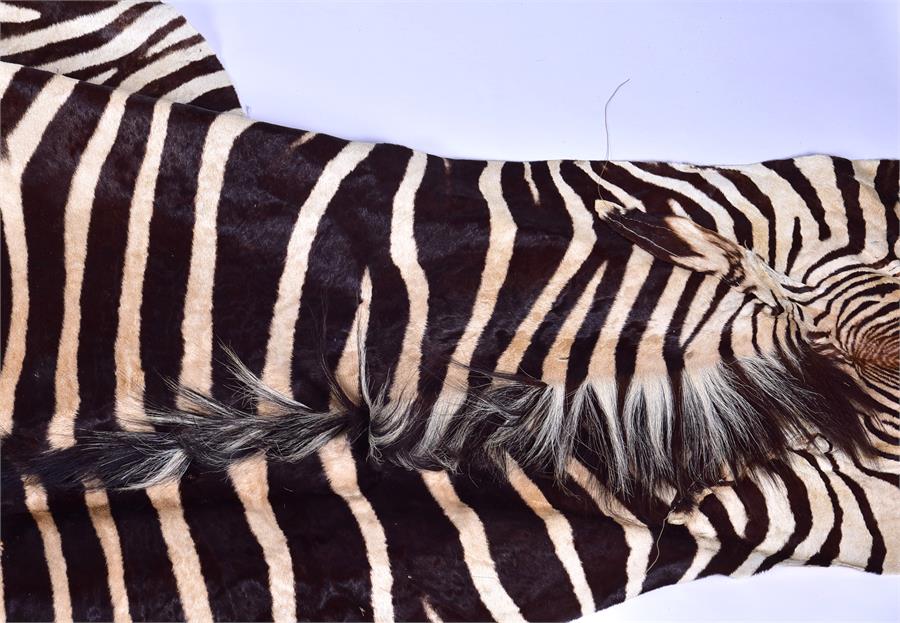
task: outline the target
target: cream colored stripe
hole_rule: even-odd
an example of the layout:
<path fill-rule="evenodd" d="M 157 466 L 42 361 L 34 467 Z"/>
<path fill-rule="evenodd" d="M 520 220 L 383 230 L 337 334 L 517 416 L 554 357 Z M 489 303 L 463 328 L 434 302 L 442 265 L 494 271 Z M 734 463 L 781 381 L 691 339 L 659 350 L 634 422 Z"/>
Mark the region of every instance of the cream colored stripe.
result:
<path fill-rule="evenodd" d="M 74 445 L 74 425 L 80 402 L 77 358 L 81 317 L 81 294 L 87 251 L 88 233 L 94 196 L 102 168 L 114 143 L 125 108 L 128 93 L 116 90 L 112 94 L 95 130 L 80 157 L 69 188 L 64 219 L 65 282 L 63 294 L 64 311 L 57 358 L 55 382 L 55 411 L 48 427 L 48 440 L 52 448 L 62 448 Z"/>
<path fill-rule="evenodd" d="M 358 487 L 356 465 L 346 435 L 329 442 L 319 453 L 326 476 L 333 490 L 341 496 L 349 507 L 359 526 L 365 545 L 371 572 L 373 616 L 375 622 L 386 622 L 395 620 L 392 599 L 392 588 L 393 582 L 385 532 L 372 505 Z"/>
<path fill-rule="evenodd" d="M 30 50 L 59 41 L 82 36 L 87 32 L 92 32 L 103 28 L 111 23 L 135 3 L 132 0 L 115 4 L 105 9 L 89 13 L 71 20 L 55 23 L 43 29 L 16 36 L 4 36 L 0 43 L 0 51 L 4 56 Z"/>
<path fill-rule="evenodd" d="M 204 622 L 213 620 L 208 595 L 200 562 L 190 530 L 184 516 L 177 482 L 170 482 L 147 488 L 146 492 L 159 516 L 161 531 L 166 544 L 184 613 L 188 622 Z"/>
<path fill-rule="evenodd" d="M 38 68 L 60 74 L 69 74 L 80 69 L 118 60 L 132 52 L 145 42 L 148 33 L 153 33 L 178 16 L 171 8 L 164 5 L 158 5 L 152 7 L 140 16 L 115 36 L 101 45 L 88 50 L 79 50 L 76 54 L 41 65 Z"/>
<path fill-rule="evenodd" d="M 193 27 L 187 21 L 180 26 L 170 32 L 161 39 L 151 46 L 144 51 L 144 57 L 150 57 L 163 50 L 171 46 L 181 42 L 197 34 Z"/>
<path fill-rule="evenodd" d="M 697 543 L 697 550 L 688 568 L 678 580 L 678 583 L 684 583 L 694 580 L 706 567 L 721 547 L 715 528 L 704 514 L 700 512 L 691 513 L 690 519 L 685 522 L 685 526 Z"/>
<path fill-rule="evenodd" d="M 734 488 L 729 486 L 718 487 L 714 491 L 715 495 L 721 503 L 735 532 L 739 537 L 744 538 L 748 519 L 746 512 L 745 506 L 738 496 Z"/>
<path fill-rule="evenodd" d="M 423 609 L 426 615 L 427 620 L 431 623 L 443 623 L 443 621 L 434 609 L 427 598 L 428 597 L 422 597 L 421 601 Z"/>
<path fill-rule="evenodd" d="M 822 478 L 819 474 L 811 465 L 801 458 L 795 458 L 791 463 L 791 469 L 802 481 L 806 489 L 806 497 L 810 504 L 812 525 L 807 536 L 794 550 L 792 558 L 805 561 L 812 557 L 819 552 L 835 522 L 835 511 Z M 888 486 L 892 492 L 896 492 L 896 488 Z M 895 515 L 900 524 L 900 513 Z"/>
<path fill-rule="evenodd" d="M 366 268 L 361 279 L 359 304 L 348 334 L 347 342 L 335 370 L 335 377 L 342 390 L 352 399 L 356 401 L 360 400 L 359 383 L 359 375 L 361 355 L 360 351 L 364 349 L 368 328 L 369 311 L 372 297 L 372 286 L 369 270 Z"/>
<path fill-rule="evenodd" d="M 767 556 L 780 550 L 790 537 L 795 527 L 795 519 L 789 503 L 785 486 L 780 476 L 774 473 L 768 474 L 766 479 L 760 479 L 759 485 L 765 500 L 765 505 L 768 515 L 768 530 L 763 540 L 747 557 L 744 562 L 731 574 L 736 577 L 753 574 Z"/>
<path fill-rule="evenodd" d="M 106 492 L 100 488 L 86 491 L 85 498 L 92 523 L 99 540 L 106 562 L 107 578 L 113 609 L 113 620 L 117 623 L 126 623 L 131 621 L 128 597 L 124 574 L 124 567 L 119 535 L 116 524 L 109 509 L 109 501 Z"/>
<path fill-rule="evenodd" d="M 200 42 L 195 45 L 185 49 L 170 52 L 142 67 L 127 77 L 121 84 L 119 88 L 135 91 L 139 91 L 151 82 L 161 77 L 168 76 L 185 66 L 189 63 L 206 57 L 211 54 L 205 42 Z M 180 101 L 167 96 L 170 101 Z M 185 27 L 191 28 L 187 23 Z"/>
<path fill-rule="evenodd" d="M 43 544 L 45 557 L 51 584 L 54 615 L 54 621 L 59 622 L 72 621 L 73 617 L 67 572 L 67 566 L 62 547 L 61 537 L 52 515 L 49 509 L 45 489 L 39 484 L 29 482 L 23 479 L 26 506 L 36 523 L 40 533 Z"/>
<path fill-rule="evenodd" d="M 424 176 L 428 156 L 420 152 L 413 152 L 404 176 L 393 200 L 390 245 L 391 259 L 398 269 L 404 282 L 409 300 L 409 316 L 390 394 L 392 400 L 398 400 L 405 391 L 416 392 L 418 385 L 422 343 L 427 322 L 429 285 L 424 271 L 418 261 L 418 254 L 414 234 L 415 196 Z"/>
<path fill-rule="evenodd" d="M 262 378 L 269 387 L 286 394 L 291 394 L 290 367 L 294 342 L 294 329 L 299 312 L 303 286 L 305 282 L 309 256 L 319 222 L 342 181 L 369 153 L 375 145 L 354 142 L 348 144 L 324 168 L 300 211 L 288 244 L 286 260 L 279 284 L 278 295 L 269 332 L 266 361 Z"/>
<path fill-rule="evenodd" d="M 22 174 L 39 143 L 48 125 L 73 89 L 75 81 L 60 77 L 52 77 L 38 95 L 7 138 L 7 157 L 0 158 L 0 211 L 9 253 L 9 271 L 12 288 L 12 310 L 6 346 L 0 371 L 0 434 L 7 434 L 11 430 L 15 391 L 22 369 L 25 354 L 29 301 L 28 276 L 28 251 L 25 233 L 22 192 Z M 15 70 L 15 66 L 3 63 L 0 69 L 5 80 Z"/>
<path fill-rule="evenodd" d="M 225 87 L 230 87 L 231 83 L 227 74 L 223 69 L 216 72 L 196 77 L 189 81 L 168 92 L 163 96 L 167 99 L 178 102 L 189 102 L 206 93 L 213 90 Z"/>
<path fill-rule="evenodd" d="M 267 465 L 262 454 L 233 465 L 228 471 L 235 489 L 242 503 L 249 526 L 260 545 L 268 568 L 270 593 L 272 598 L 272 620 L 278 622 L 297 621 L 294 574 L 292 560 L 286 537 L 279 525 L 268 497 L 269 491 Z"/>
<path fill-rule="evenodd" d="M 127 431 L 145 426 L 143 404 L 144 375 L 140 355 L 140 340 L 142 292 L 149 242 L 149 227 L 153 210 L 156 182 L 167 130 L 167 125 L 171 104 L 160 100 L 155 105 L 145 153 L 136 181 L 130 207 L 127 239 L 118 312 L 118 322 L 114 356 L 116 372 L 116 413 L 119 425 Z"/>
<path fill-rule="evenodd" d="M 24 23 L 39 19 L 41 15 L 40 12 L 33 9 L 14 6 L 6 2 L 0 2 L 0 22 L 7 23 Z M 0 604 L 1 609 L 3 604 Z"/>
<path fill-rule="evenodd" d="M 588 312 L 593 304 L 599 282 L 608 266 L 604 263 L 595 273 L 587 285 L 561 327 L 559 332 L 544 361 L 542 379 L 549 383 L 565 383 L 568 367 L 568 360 L 572 346 Z"/>
<path fill-rule="evenodd" d="M 596 235 L 593 229 L 593 217 L 581 199 L 563 179 L 560 173 L 560 162 L 554 161 L 548 163 L 552 180 L 560 193 L 573 226 L 573 236 L 560 263 L 551 279 L 541 293 L 518 328 L 511 342 L 498 361 L 496 370 L 506 372 L 516 372 L 522 357 L 534 333 L 551 309 L 560 292 L 571 279 L 584 262 L 596 243 Z"/>
<path fill-rule="evenodd" d="M 180 382 L 184 386 L 207 392 L 212 382 L 212 351 L 213 345 L 212 324 L 212 301 L 216 260 L 217 215 L 227 161 L 234 141 L 252 122 L 241 116 L 219 114 L 211 124 L 204 144 L 194 200 L 195 216 L 189 274 L 186 289 L 182 330 L 184 345 Z"/>
<path fill-rule="evenodd" d="M 525 162 L 523 165 L 523 176 L 528 187 L 535 205 L 539 205 L 540 201 L 539 194 L 533 179 L 532 171 L 530 162 Z"/>
<path fill-rule="evenodd" d="M 568 521 L 546 498 L 540 489 L 521 469 L 512 459 L 508 457 L 508 477 L 511 485 L 530 508 L 545 523 L 548 535 L 554 546 L 555 553 L 566 571 L 581 609 L 582 614 L 586 616 L 595 611 L 595 604 L 591 589 L 587 581 L 582 563 L 575 547 L 572 529 Z"/>
<path fill-rule="evenodd" d="M 491 555 L 484 527 L 475 511 L 460 500 L 446 472 L 442 471 L 422 471 L 422 477 L 431 494 L 459 533 L 465 560 L 473 582 L 484 604 L 493 618 L 499 621 L 525 621 L 518 607 L 504 589 L 497 574 Z"/>
<path fill-rule="evenodd" d="M 393 581 L 386 541 L 386 534 L 371 504 L 359 488 L 355 461 L 346 437 L 341 437 L 331 441 L 319 451 L 319 457 L 331 488 L 344 499 L 358 523 L 365 545 L 371 574 L 373 617 L 375 621 L 392 621 L 394 617 L 392 598 Z M 371 299 L 371 282 L 367 268 L 362 277 L 359 305 L 353 321 L 346 345 L 336 368 L 335 376 L 348 395 L 356 399 L 360 356 L 359 349 L 363 348 L 368 329 L 369 307 Z"/>
<path fill-rule="evenodd" d="M 144 373 L 141 366 L 140 347 L 142 289 L 149 242 L 149 226 L 153 210 L 157 173 L 166 135 L 170 104 L 159 100 L 155 106 L 143 162 L 138 174 L 130 208 L 128 234 L 119 308 L 119 319 L 115 349 L 116 377 L 116 412 L 119 425 L 128 431 L 147 427 L 143 408 Z M 211 621 L 212 615 L 198 555 L 181 507 L 178 483 L 167 483 L 147 488 L 147 494 L 157 513 L 184 611 L 188 621 Z"/>
<path fill-rule="evenodd" d="M 644 182 L 650 187 L 654 186 L 671 190 L 681 194 L 695 203 L 714 220 L 716 228 L 719 234 L 731 240 L 736 239 L 733 220 L 725 208 L 697 189 L 695 185 L 675 178 L 671 178 L 661 174 L 650 173 L 630 162 L 622 162 L 618 165 L 638 179 Z"/>
<path fill-rule="evenodd" d="M 490 226 L 488 247 L 479 285 L 472 312 L 462 336 L 456 346 L 451 360 L 456 363 L 450 365 L 437 403 L 436 412 L 428 421 L 426 437 L 441 435 L 466 393 L 467 366 L 470 362 L 479 339 L 494 311 L 500 290 L 506 278 L 513 251 L 516 232 L 516 226 L 503 195 L 501 177 L 503 163 L 490 160 L 479 178 L 479 189 L 486 201 L 489 212 Z"/>
<path fill-rule="evenodd" d="M 625 598 L 628 599 L 640 594 L 650 561 L 649 557 L 654 543 L 652 532 L 633 513 L 607 492 L 603 491 L 599 482 L 582 463 L 574 459 L 569 463 L 568 471 L 577 484 L 587 492 L 600 510 L 613 519 L 623 528 L 626 543 L 630 549 L 626 565 L 626 577 Z"/>
<path fill-rule="evenodd" d="M 615 380 L 615 353 L 617 344 L 631 308 L 648 273 L 653 260 L 652 256 L 640 249 L 635 247 L 625 265 L 622 280 L 599 335 L 591 356 L 588 373 L 588 380 Z"/>

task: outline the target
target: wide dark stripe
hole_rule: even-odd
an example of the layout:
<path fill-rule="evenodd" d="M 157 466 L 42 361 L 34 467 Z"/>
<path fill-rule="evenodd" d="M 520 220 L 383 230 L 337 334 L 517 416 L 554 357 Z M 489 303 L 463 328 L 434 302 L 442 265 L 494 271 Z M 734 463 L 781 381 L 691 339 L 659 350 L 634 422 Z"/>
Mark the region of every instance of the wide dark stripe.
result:
<path fill-rule="evenodd" d="M 302 463 L 290 465 L 272 463 L 269 468 L 269 498 L 279 525 L 285 534 L 292 559 L 297 603 L 297 615 L 300 620 L 327 621 L 350 620 L 372 620 L 370 570 L 366 556 L 365 545 L 357 523 L 343 499 L 333 493 L 322 472 L 321 465 L 316 456 Z M 399 489 L 391 487 L 392 492 L 397 493 Z"/>
<path fill-rule="evenodd" d="M 522 358 L 520 369 L 523 373 L 538 378 L 542 378 L 545 359 L 549 350 L 556 339 L 563 324 L 587 286 L 607 257 L 607 251 L 600 237 L 607 235 L 607 228 L 602 225 L 593 209 L 593 203 L 597 195 L 596 184 L 585 172 L 569 160 L 560 164 L 560 172 L 564 181 L 580 198 L 592 216 L 592 229 L 598 240 L 585 260 L 560 292 L 546 317 L 542 320 Z"/>
<path fill-rule="evenodd" d="M 217 218 L 217 245 L 212 315 L 213 329 L 213 395 L 221 399 L 231 398 L 229 388 L 233 384 L 222 347 L 229 347 L 251 371 L 259 375 L 263 368 L 271 320 L 291 234 L 301 206 L 321 170 L 321 162 L 305 156 L 293 144 L 302 136 L 302 132 L 289 132 L 269 124 L 257 123 L 248 128 L 235 140 L 225 171 Z M 304 147 L 304 153 L 317 153 L 320 144 L 314 139 Z M 329 143 L 322 159 L 333 157 L 337 150 Z"/>
<path fill-rule="evenodd" d="M 389 383 L 400 357 L 406 325 L 409 321 L 409 295 L 400 272 L 390 256 L 390 243 L 393 199 L 410 159 L 410 152 L 403 148 L 388 146 L 377 146 L 358 170 L 381 180 L 385 187 L 383 192 L 379 185 L 372 185 L 357 207 L 348 206 L 343 210 L 344 218 L 352 220 L 359 251 L 365 258 L 369 273 L 372 289 L 368 320 L 368 328 L 364 344 L 366 359 L 369 365 L 367 382 L 371 391 L 378 391 Z M 355 341 L 359 336 L 351 335 L 346 338 Z"/>
<path fill-rule="evenodd" d="M 517 605 L 525 619 L 531 621 L 561 621 L 576 618 L 582 613 L 567 574 L 558 557 L 548 535 L 546 525 L 508 484 L 498 482 L 493 474 L 467 475 L 452 477 L 455 489 L 461 500 L 477 513 L 484 527 L 492 559 L 502 586 Z"/>
<path fill-rule="evenodd" d="M 508 346 L 518 328 L 555 272 L 573 235 L 573 227 L 561 196 L 552 180 L 546 163 L 531 164 L 532 177 L 539 194 L 536 205 L 525 179 L 524 165 L 520 163 L 506 163 L 501 172 L 502 191 L 512 217 L 517 227 L 513 250 L 505 280 L 499 291 L 493 314 L 483 330 L 472 358 L 472 367 L 476 370 L 493 371 L 501 355 Z"/>
<path fill-rule="evenodd" d="M 793 554 L 799 544 L 807 538 L 812 528 L 813 522 L 812 512 L 810 504 L 810 494 L 803 482 L 791 468 L 789 464 L 779 461 L 774 464 L 775 472 L 780 476 L 785 485 L 791 513 L 794 519 L 794 527 L 790 536 L 782 548 L 765 559 L 756 572 L 762 572 L 787 559 Z"/>
<path fill-rule="evenodd" d="M 874 184 L 877 193 L 885 209 L 887 248 L 893 250 L 900 235 L 900 217 L 897 212 L 898 196 L 900 196 L 900 160 L 882 160 L 877 167 Z"/>
<path fill-rule="evenodd" d="M 831 453 L 825 455 L 832 467 L 833 471 L 845 484 L 851 492 L 862 514 L 866 529 L 872 539 L 872 544 L 869 558 L 866 565 L 865 570 L 872 573 L 882 573 L 887 552 L 884 538 L 865 491 L 861 485 L 841 470 Z"/>
<path fill-rule="evenodd" d="M 24 489 L 12 466 L 5 457 L 0 464 L 4 476 L 3 485 L 0 489 L 0 539 L 2 546 L 0 553 L 0 562 L 2 566 L 5 615 L 9 621 L 50 621 L 54 619 L 51 584 L 40 533 L 34 520 L 25 505 Z"/>
<path fill-rule="evenodd" d="M 263 621 L 272 619 L 272 603 L 268 583 L 268 570 L 260 544 L 250 530 L 243 507 L 231 485 L 218 474 L 203 475 L 199 470 L 191 469 L 181 481 L 180 486 L 183 512 L 197 551 L 214 619 L 220 621 Z"/>
<path fill-rule="evenodd" d="M 648 213 L 656 215 L 669 215 L 673 213 L 669 202 L 674 200 L 682 207 L 689 218 L 701 226 L 718 232 L 714 218 L 698 204 L 683 194 L 638 178 L 619 165 L 610 162 L 607 166 L 600 167 L 595 165 L 595 170 L 603 168 L 603 178 L 622 189 L 643 203 Z M 652 170 L 646 169 L 649 163 L 633 163 L 637 167 L 652 173 Z"/>
<path fill-rule="evenodd" d="M 15 72 L 9 85 L 0 100 L 0 157 L 7 158 L 8 154 L 7 138 L 19 122 L 38 94 L 53 76 L 53 74 L 28 68 L 20 68 Z"/>
<path fill-rule="evenodd" d="M 380 312 L 387 317 L 370 316 L 379 325 L 394 324 L 387 330 L 393 344 L 402 344 L 402 323 L 409 310 L 401 283 L 382 283 L 384 275 L 397 276 L 396 272 L 383 268 L 390 263 L 390 217 L 393 198 L 404 174 L 411 151 L 405 148 L 385 145 L 378 147 L 344 179 L 320 221 L 311 250 L 295 332 L 292 371 L 295 392 L 304 403 L 314 408 L 327 408 L 328 380 L 323 365 L 330 373 L 335 370 L 348 339 L 356 341 L 357 335 L 349 335 L 359 300 L 361 277 L 371 257 L 378 263 L 378 284 L 373 283 L 373 293 L 388 286 L 400 286 L 400 290 L 378 292 Z M 366 358 L 375 376 L 372 391 L 380 391 L 382 379 L 387 380 L 386 363 L 373 358 Z M 383 327 L 369 327 L 369 335 Z M 386 295 L 391 300 L 382 312 Z M 382 343 L 386 336 L 379 336 L 378 342 Z"/>
<path fill-rule="evenodd" d="M 566 517 L 572 529 L 573 543 L 581 561 L 588 584 L 592 593 L 598 610 L 624 601 L 627 578 L 627 564 L 629 549 L 622 526 L 615 519 L 600 512 L 588 494 L 572 480 L 566 482 L 566 491 L 549 479 L 535 477 L 535 482 L 550 503 Z"/>
<path fill-rule="evenodd" d="M 639 163 L 635 165 L 649 172 L 662 176 L 682 181 L 687 183 L 725 209 L 732 221 L 737 242 L 741 245 L 753 249 L 754 243 L 752 226 L 746 215 L 731 203 L 719 189 L 698 173 L 681 171 L 669 164 L 661 163 Z"/>
<path fill-rule="evenodd" d="M 87 249 L 80 301 L 81 313 L 77 359 L 80 402 L 76 423 L 76 438 L 86 428 L 114 428 L 114 411 L 116 382 L 114 353 L 118 322 L 118 313 L 131 203 L 138 173 L 143 160 L 153 111 L 152 103 L 138 97 L 130 97 L 127 102 L 117 136 L 102 168 L 95 191 L 87 240 Z"/>
<path fill-rule="evenodd" d="M 637 350 L 650 319 L 667 285 L 674 266 L 670 263 L 654 259 L 637 295 L 631 307 L 616 344 L 615 357 L 615 371 L 617 378 L 630 379 L 635 372 L 637 361 Z M 620 399 L 624 400 L 624 392 L 620 392 Z"/>
<path fill-rule="evenodd" d="M 442 621 L 463 620 L 486 621 L 491 618 L 472 582 L 459 539 L 459 534 L 433 498 L 418 473 L 395 467 L 378 468 L 367 464 L 362 446 L 354 446 L 354 452 L 358 468 L 360 489 L 372 505 L 385 531 L 393 581 L 393 602 L 396 620 L 426 621 L 421 599 L 426 598 Z"/>
<path fill-rule="evenodd" d="M 429 283 L 427 324 L 422 342 L 422 355 L 419 391 L 427 397 L 439 391 L 455 348 L 469 321 L 480 282 L 488 247 L 490 220 L 487 204 L 478 187 L 480 176 L 486 165 L 484 161 L 450 160 L 428 156 L 425 173 L 415 199 L 414 236 L 418 252 L 418 260 Z"/>
<path fill-rule="evenodd" d="M 861 253 L 865 247 L 867 229 L 864 215 L 859 201 L 860 193 L 860 184 L 856 178 L 852 162 L 843 158 L 832 158 L 837 187 L 840 191 L 842 196 L 844 211 L 846 215 L 848 242 L 839 249 L 835 249 L 827 253 L 808 268 L 801 281 L 807 282 L 810 274 L 817 268 L 836 258 Z"/>
<path fill-rule="evenodd" d="M 160 77 L 149 83 L 141 89 L 142 93 L 152 97 L 165 97 L 167 93 L 195 78 L 219 71 L 223 68 L 214 54 L 201 59 L 194 61 L 183 66 L 171 73 Z"/>
<path fill-rule="evenodd" d="M 722 168 L 716 171 L 731 182 L 742 196 L 754 206 L 763 216 L 767 220 L 768 235 L 766 243 L 768 263 L 771 267 L 776 268 L 776 251 L 777 247 L 776 238 L 776 214 L 771 200 L 750 177 L 740 171 Z M 760 249 L 753 249 L 758 253 L 762 254 Z M 754 248 L 751 239 L 750 248 Z"/>
<path fill-rule="evenodd" d="M 196 106 L 210 110 L 219 111 L 228 111 L 242 107 L 235 90 L 231 87 L 222 87 L 207 92 L 189 102 L 192 106 Z"/>
<path fill-rule="evenodd" d="M 3 38 L 9 38 L 23 34 L 40 30 L 57 23 L 74 19 L 80 16 L 92 14 L 115 4 L 115 2 L 86 0 L 61 2 L 45 1 L 40 3 L 27 0 L 21 0 L 11 3 L 37 10 L 40 14 L 40 18 L 23 23 L 3 22 L 2 33 Z"/>
<path fill-rule="evenodd" d="M 48 126 L 22 177 L 22 195 L 26 242 L 28 249 L 28 280 L 29 294 L 28 327 L 22 373 L 16 388 L 12 438 L 7 443 L 45 443 L 46 428 L 55 410 L 55 384 L 56 362 L 63 317 L 63 294 L 66 271 L 64 263 L 64 216 L 70 183 L 82 153 L 107 103 L 109 94 L 90 85 L 78 84 Z"/>
<path fill-rule="evenodd" d="M 194 226 L 194 199 L 197 187 L 197 178 L 205 138 L 214 115 L 201 113 L 187 106 L 172 105 L 157 178 L 154 207 L 149 227 L 148 257 L 144 276 L 141 309 L 141 358 L 145 376 L 145 396 L 147 401 L 160 406 L 174 406 L 174 397 L 167 381 L 180 378 L 183 341 L 181 332 Z"/>
<path fill-rule="evenodd" d="M 825 218 L 825 210 L 818 194 L 810 181 L 800 170 L 793 159 L 786 159 L 763 162 L 762 165 L 772 170 L 789 183 L 806 205 L 809 212 L 818 225 L 818 235 L 820 241 L 831 237 L 831 230 Z"/>
<path fill-rule="evenodd" d="M 185 619 L 166 544 L 163 538 L 157 513 L 144 491 L 108 492 L 110 511 L 117 526 L 123 561 L 125 583 L 128 595 L 130 614 L 135 621 L 177 621 Z"/>
<path fill-rule="evenodd" d="M 721 546 L 697 577 L 705 577 L 718 574 L 731 574 L 746 560 L 753 550 L 755 544 L 740 537 L 736 532 L 721 501 L 715 495 L 709 495 L 701 502 L 699 509 L 707 518 L 716 531 L 716 538 Z"/>
<path fill-rule="evenodd" d="M 605 236 L 601 236 L 597 245 L 602 245 L 607 257 L 607 263 L 594 295 L 594 299 L 576 335 L 570 350 L 567 372 L 566 386 L 570 388 L 578 387 L 587 376 L 590 365 L 590 360 L 599 337 L 622 283 L 626 264 L 632 251 L 632 244 L 608 229 Z"/>
<path fill-rule="evenodd" d="M 820 467 L 817 460 L 810 454 L 804 451 L 795 450 L 796 454 L 808 462 L 815 470 L 825 486 L 834 514 L 834 521 L 825 540 L 817 553 L 807 561 L 807 565 L 828 566 L 835 560 L 838 554 L 842 535 L 843 509 L 831 483 L 828 477 Z"/>
<path fill-rule="evenodd" d="M 83 493 L 79 492 L 64 493 L 48 491 L 49 508 L 61 537 L 63 555 L 66 561 L 67 574 L 72 606 L 73 620 L 78 621 L 108 621 L 112 619 L 112 604 L 107 581 L 106 560 L 90 518 Z"/>
<path fill-rule="evenodd" d="M 9 251 L 6 243 L 6 239 L 2 217 L 0 215 L 0 350 L 5 354 L 7 347 L 7 342 L 12 312 L 12 289 L 10 259 Z"/>
<path fill-rule="evenodd" d="M 3 61 L 30 66 L 38 66 L 61 59 L 78 54 L 84 54 L 84 60 L 88 61 L 93 50 L 114 39 L 125 29 L 148 10 L 153 3 L 140 3 L 129 8 L 122 13 L 111 23 L 97 30 L 86 33 L 80 33 L 76 36 L 64 40 L 54 41 L 29 51 L 8 55 L 2 58 Z M 67 14 L 62 21 L 72 18 Z M 13 34 L 4 32 L 4 37 Z M 4 31 L 8 28 L 4 22 Z"/>

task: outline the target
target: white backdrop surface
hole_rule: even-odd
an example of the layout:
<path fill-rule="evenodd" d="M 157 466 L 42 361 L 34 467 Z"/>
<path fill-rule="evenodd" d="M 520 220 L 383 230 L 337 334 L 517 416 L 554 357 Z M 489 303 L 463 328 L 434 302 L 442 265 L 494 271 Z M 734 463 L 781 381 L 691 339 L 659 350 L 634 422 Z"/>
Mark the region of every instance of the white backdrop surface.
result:
<path fill-rule="evenodd" d="M 399 143 L 445 156 L 506 159 L 605 158 L 604 106 L 618 85 L 628 79 L 608 106 L 609 154 L 612 159 L 665 160 L 713 164 L 743 163 L 810 153 L 828 153 L 853 158 L 900 157 L 900 3 L 888 1 L 608 2 L 230 2 L 193 0 L 173 2 L 207 38 L 229 72 L 248 113 L 253 118 L 355 139 Z M 591 617 L 591 621 L 717 621 L 721 620 L 900 621 L 900 580 L 851 570 L 788 567 L 747 579 L 712 578 L 657 590 Z"/>

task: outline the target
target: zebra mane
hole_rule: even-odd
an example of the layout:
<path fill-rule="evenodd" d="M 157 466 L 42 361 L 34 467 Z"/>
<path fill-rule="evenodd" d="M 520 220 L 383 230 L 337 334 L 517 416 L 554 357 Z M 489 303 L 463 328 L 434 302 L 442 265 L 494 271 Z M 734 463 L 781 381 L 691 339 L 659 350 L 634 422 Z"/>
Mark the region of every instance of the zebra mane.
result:
<path fill-rule="evenodd" d="M 767 356 L 735 359 L 676 377 L 590 380 L 571 390 L 518 375 L 484 374 L 482 386 L 470 389 L 452 413 L 421 397 L 389 401 L 387 388 L 369 388 L 364 355 L 360 358 L 359 387 L 352 393 L 331 376 L 331 407 L 319 411 L 268 387 L 232 354 L 230 368 L 238 391 L 236 400 L 224 401 L 186 387 L 178 387 L 178 407 L 147 409 L 149 429 L 125 431 L 84 431 L 75 446 L 38 455 L 22 469 L 48 486 L 81 486 L 85 481 L 115 489 L 143 488 L 183 476 L 190 466 L 221 473 L 243 459 L 262 454 L 272 461 L 295 463 L 312 456 L 329 441 L 343 435 L 365 446 L 371 461 L 409 468 L 463 470 L 473 466 L 503 471 L 510 458 L 527 471 L 563 479 L 573 458 L 593 468 L 600 483 L 612 493 L 640 498 L 675 489 L 677 499 L 686 499 L 706 487 L 763 469 L 784 458 L 792 447 L 802 446 L 821 434 L 835 447 L 855 457 L 867 453 L 866 434 L 860 416 L 869 400 L 854 378 L 810 346 L 799 346 Z M 433 437 L 424 434 L 428 420 L 435 417 L 451 417 L 445 436 Z"/>

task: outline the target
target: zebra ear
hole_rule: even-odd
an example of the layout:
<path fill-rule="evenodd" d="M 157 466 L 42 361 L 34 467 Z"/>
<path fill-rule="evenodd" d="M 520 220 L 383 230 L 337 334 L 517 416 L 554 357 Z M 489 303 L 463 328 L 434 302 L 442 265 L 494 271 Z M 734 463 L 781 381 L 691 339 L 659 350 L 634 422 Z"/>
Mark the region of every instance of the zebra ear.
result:
<path fill-rule="evenodd" d="M 675 215 L 655 216 L 634 208 L 624 208 L 609 201 L 597 200 L 594 208 L 602 220 L 614 231 L 657 258 L 692 271 L 716 276 L 739 291 L 752 293 L 764 303 L 779 309 L 795 307 L 781 284 L 792 283 L 789 278 L 768 266 L 762 258 L 752 251 L 687 218 Z"/>

